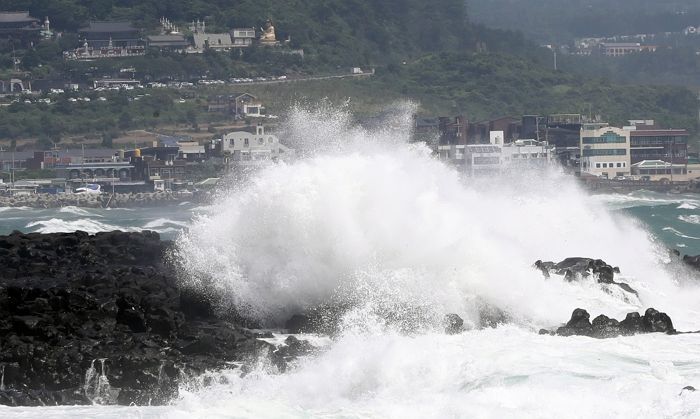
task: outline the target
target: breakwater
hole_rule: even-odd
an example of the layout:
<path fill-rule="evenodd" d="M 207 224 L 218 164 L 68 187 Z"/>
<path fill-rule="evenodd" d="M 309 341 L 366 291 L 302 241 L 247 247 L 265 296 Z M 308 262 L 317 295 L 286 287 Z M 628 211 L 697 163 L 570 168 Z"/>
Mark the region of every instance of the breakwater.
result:
<path fill-rule="evenodd" d="M 28 194 L 8 196 L 0 196 L 0 207 L 56 208 L 70 206 L 92 208 L 114 208 L 158 206 L 187 201 L 204 202 L 210 194 L 202 192 L 157 192 L 141 193 L 89 194 L 75 194 L 71 193 L 59 194 Z"/>

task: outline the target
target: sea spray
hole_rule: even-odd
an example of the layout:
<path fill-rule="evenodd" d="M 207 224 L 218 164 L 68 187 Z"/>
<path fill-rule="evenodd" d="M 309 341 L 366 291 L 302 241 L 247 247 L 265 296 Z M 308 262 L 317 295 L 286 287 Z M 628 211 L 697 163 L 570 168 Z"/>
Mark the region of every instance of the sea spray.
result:
<path fill-rule="evenodd" d="M 114 404 L 119 393 L 119 389 L 112 388 L 106 375 L 105 358 L 92 359 L 90 366 L 86 371 L 85 376 L 85 381 L 83 387 L 83 392 L 86 398 L 95 404 Z M 99 361 L 100 370 L 98 372 L 95 366 L 95 360 Z"/>
<path fill-rule="evenodd" d="M 487 303 L 509 313 L 511 320 L 533 328 L 557 324 L 579 306 L 618 317 L 647 306 L 657 306 L 682 322 L 694 313 L 687 305 L 672 303 L 677 294 L 699 297 L 697 289 L 680 291 L 658 261 L 663 250 L 657 247 L 641 225 L 623 216 L 610 214 L 602 204 L 591 201 L 569 176 L 554 168 L 486 178 L 464 178 L 461 172 L 435 159 L 425 145 L 408 143 L 407 117 L 403 114 L 379 131 L 369 131 L 353 124 L 346 112 L 298 110 L 294 112 L 284 130 L 300 150 L 300 161 L 263 168 L 237 187 L 235 192 L 222 191 L 212 211 L 196 218 L 191 229 L 180 236 L 175 253 L 185 284 L 221 296 L 240 313 L 269 325 L 281 325 L 288 316 L 334 301 L 370 313 L 386 312 L 388 300 L 397 307 L 413 306 L 426 308 L 421 318 L 436 326 L 446 313 L 458 313 L 471 325 L 477 324 L 475 302 Z M 623 301 L 598 287 L 545 279 L 530 266 L 536 259 L 559 260 L 571 256 L 602 258 L 621 268 L 627 282 L 640 292 L 641 304 Z"/>

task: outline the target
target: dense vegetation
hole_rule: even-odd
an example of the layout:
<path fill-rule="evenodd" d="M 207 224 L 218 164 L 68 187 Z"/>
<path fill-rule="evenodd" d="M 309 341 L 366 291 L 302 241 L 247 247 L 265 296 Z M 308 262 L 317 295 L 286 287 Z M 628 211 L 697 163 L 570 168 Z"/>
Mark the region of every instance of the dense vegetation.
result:
<path fill-rule="evenodd" d="M 575 113 L 600 115 L 611 123 L 622 124 L 628 119 L 655 118 L 664 126 L 695 128 L 697 101 L 692 92 L 680 87 L 656 86 L 630 86 L 610 83 L 604 79 L 578 77 L 569 73 L 551 70 L 536 66 L 530 61 L 503 54 L 453 53 L 442 53 L 425 57 L 400 69 L 398 76 L 382 78 L 387 83 L 401 79 L 400 89 L 409 96 L 428 100 L 432 96 L 440 97 L 452 113 L 464 112 L 472 119 L 482 119 L 505 115 L 515 115 L 545 113 Z"/>
<path fill-rule="evenodd" d="M 429 2 L 421 0 L 387 0 L 381 1 L 347 0 L 242 0 L 233 2 L 227 0 L 3 0 L 3 10 L 28 10 L 35 16 L 50 16 L 56 29 L 75 32 L 90 19 L 129 19 L 140 27 L 155 28 L 162 16 L 181 23 L 184 30 L 187 22 L 206 18 L 208 31 L 227 30 L 234 27 L 261 27 L 268 17 L 274 19 L 279 39 L 290 39 L 292 48 L 303 48 L 310 57 L 317 57 L 324 63 L 336 65 L 364 65 L 390 59 L 403 59 L 422 52 L 460 48 L 464 46 L 467 22 L 463 0 L 436 0 Z"/>
<path fill-rule="evenodd" d="M 651 0 L 588 0 L 584 2 L 575 0 L 467 0 L 471 19 L 493 27 L 522 31 L 528 36 L 540 42 L 561 42 L 576 37 L 586 37 L 624 35 L 645 33 L 679 32 L 689 25 L 700 26 L 700 3 L 696 0 L 669 0 L 665 1 Z"/>

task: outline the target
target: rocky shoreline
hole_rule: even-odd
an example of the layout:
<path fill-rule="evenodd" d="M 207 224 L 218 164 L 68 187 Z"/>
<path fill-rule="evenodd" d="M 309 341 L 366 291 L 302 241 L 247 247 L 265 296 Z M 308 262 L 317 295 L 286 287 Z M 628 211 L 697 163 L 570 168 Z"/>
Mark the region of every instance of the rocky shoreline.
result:
<path fill-rule="evenodd" d="M 183 377 L 198 375 L 208 370 L 217 370 L 257 356 L 263 351 L 269 351 L 270 345 L 258 339 L 264 336 L 217 316 L 209 303 L 199 295 L 179 289 L 173 272 L 162 260 L 169 243 L 161 240 L 156 232 L 133 233 L 111 232 L 91 236 L 84 232 L 47 234 L 22 234 L 17 232 L 0 239 L 0 405 L 78 405 L 96 402 L 123 404 L 163 404 L 175 397 Z"/>
<path fill-rule="evenodd" d="M 0 405 L 21 406 L 48 405 L 121 404 L 154 405 L 167 403 L 177 397 L 181 385 L 207 372 L 236 367 L 244 374 L 251 362 L 265 356 L 281 372 L 287 370 L 290 360 L 314 350 L 310 343 L 293 336 L 288 336 L 281 347 L 266 342 L 274 335 L 251 328 L 258 326 L 231 313 L 221 314 L 207 296 L 179 286 L 176 273 L 165 257 L 171 244 L 152 231 L 133 233 L 116 231 L 91 235 L 84 232 L 44 234 L 15 232 L 0 238 Z M 585 310 L 577 309 L 566 324 L 551 331 L 543 329 L 540 333 L 567 336 L 577 335 L 604 338 L 644 333 L 677 333 L 669 316 L 650 308 L 642 316 L 633 312 L 620 322 L 601 315 L 592 320 Z M 536 265 L 546 276 L 558 274 L 569 280 L 592 274 L 603 287 L 621 287 L 625 293 L 633 294 L 614 280 L 615 268 L 601 261 L 584 258 L 570 258 L 558 263 L 540 262 Z M 286 327 L 292 334 L 314 332 L 330 334 L 337 325 L 324 323 L 327 319 L 322 310 L 315 313 L 301 313 L 290 318 Z M 494 327 L 508 320 L 508 315 L 495 308 L 484 311 L 481 327 Z M 454 334 L 464 331 L 464 321 L 456 314 L 448 314 L 444 320 L 445 333 Z M 691 265 L 700 259 L 695 257 L 686 262 Z"/>
<path fill-rule="evenodd" d="M 209 197 L 207 192 L 140 192 L 138 193 L 127 193 L 75 194 L 71 193 L 57 194 L 36 194 L 5 196 L 0 196 L 0 207 L 57 208 L 71 206 L 90 208 L 108 208 L 150 207 L 176 204 L 187 201 L 192 202 L 206 202 Z"/>

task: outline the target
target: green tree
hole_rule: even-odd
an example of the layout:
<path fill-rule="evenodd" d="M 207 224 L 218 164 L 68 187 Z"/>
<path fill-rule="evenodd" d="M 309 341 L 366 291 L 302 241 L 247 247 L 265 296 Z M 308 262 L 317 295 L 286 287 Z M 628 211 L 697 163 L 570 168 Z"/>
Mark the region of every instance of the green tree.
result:
<path fill-rule="evenodd" d="M 118 124 L 119 128 L 125 130 L 131 128 L 133 123 L 133 119 L 129 113 L 125 111 L 121 113 L 118 120 Z"/>

